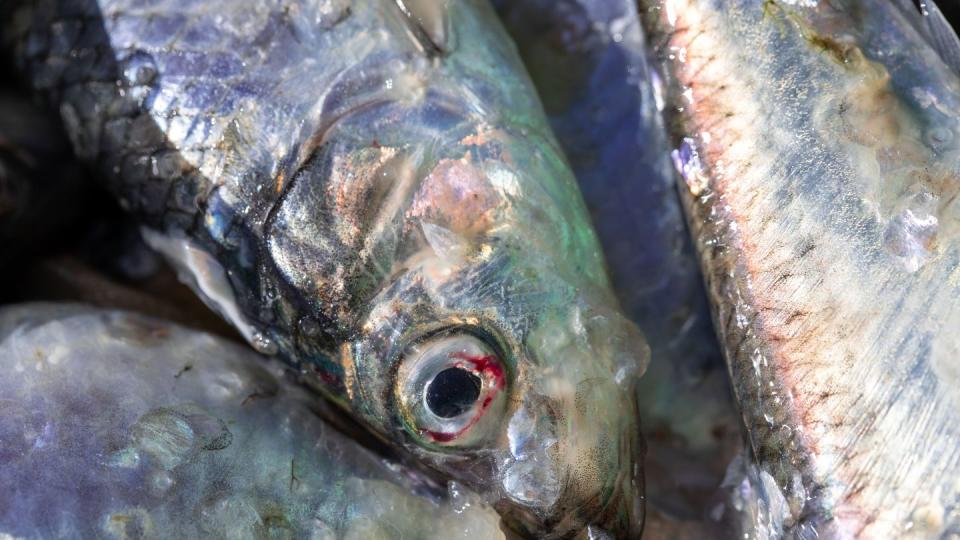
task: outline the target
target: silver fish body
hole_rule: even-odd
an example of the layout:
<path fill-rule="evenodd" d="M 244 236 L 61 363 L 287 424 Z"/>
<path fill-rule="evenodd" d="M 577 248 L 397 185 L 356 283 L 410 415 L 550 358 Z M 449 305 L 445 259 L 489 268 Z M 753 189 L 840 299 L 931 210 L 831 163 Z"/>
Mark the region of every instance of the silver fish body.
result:
<path fill-rule="evenodd" d="M 751 451 L 744 482 L 733 481 L 747 515 L 739 533 L 761 538 L 951 538 L 960 532 L 960 383 L 957 266 L 960 256 L 958 224 L 960 82 L 933 45 L 926 20 L 908 3 L 861 1 L 816 2 L 673 0 L 647 5 L 652 39 L 672 77 L 671 125 L 677 138 L 675 154 L 690 222 L 697 241 L 738 403 L 750 434 Z M 737 514 L 732 505 L 717 513 Z"/>
<path fill-rule="evenodd" d="M 504 538 L 496 512 L 461 486 L 439 499 L 411 472 L 368 451 L 315 415 L 315 397 L 295 381 L 280 361 L 265 363 L 258 354 L 231 341 L 131 313 L 93 309 L 75 304 L 23 304 L 0 309 L 0 365 L 5 375 L 0 381 L 0 484 L 0 536 L 7 538 L 369 538 Z"/>
<path fill-rule="evenodd" d="M 178 265 L 186 279 L 262 353 L 278 353 L 302 369 L 306 379 L 386 439 L 418 456 L 423 462 L 475 488 L 500 508 L 516 530 L 567 537 L 593 526 L 619 535 L 637 534 L 642 521 L 634 385 L 645 366 L 646 345 L 631 324 L 618 313 L 587 212 L 516 55 L 489 7 L 478 1 L 443 4 L 373 0 L 343 0 L 204 3 L 64 0 L 12 6 L 4 36 L 24 74 L 59 110 L 78 155 L 96 163 L 122 205 L 145 221 L 150 242 Z"/>
<path fill-rule="evenodd" d="M 638 386 L 638 400 L 646 441 L 645 475 L 649 525 L 654 507 L 666 520 L 698 523 L 724 477 L 726 466 L 742 447 L 740 421 L 730 396 L 725 364 L 717 345 L 696 256 L 684 222 L 668 140 L 660 112 L 663 105 L 656 73 L 648 64 L 648 52 L 636 3 L 629 0 L 507 0 L 496 4 L 541 97 L 550 122 L 572 166 L 604 250 L 614 289 L 625 313 L 641 328 L 651 347 L 651 364 Z"/>

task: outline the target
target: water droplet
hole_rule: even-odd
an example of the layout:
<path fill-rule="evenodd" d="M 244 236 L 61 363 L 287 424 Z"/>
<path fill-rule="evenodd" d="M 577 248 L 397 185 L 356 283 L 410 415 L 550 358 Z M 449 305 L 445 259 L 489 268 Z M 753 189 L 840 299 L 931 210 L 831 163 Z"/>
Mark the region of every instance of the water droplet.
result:
<path fill-rule="evenodd" d="M 274 341 L 262 332 L 257 332 L 252 335 L 251 344 L 256 351 L 262 354 L 270 356 L 275 355 L 278 351 L 278 347 L 275 341 Z"/>
<path fill-rule="evenodd" d="M 924 87 L 913 87 L 911 93 L 913 98 L 921 108 L 927 109 L 932 105 L 937 104 L 937 97 Z"/>
<path fill-rule="evenodd" d="M 503 475 L 502 484 L 504 488 L 511 497 L 521 503 L 546 508 L 552 506 L 559 497 L 561 487 L 551 463 L 545 463 L 536 455 L 522 461 L 514 461 L 507 466 Z"/>
<path fill-rule="evenodd" d="M 140 453 L 134 448 L 125 448 L 112 453 L 107 458 L 107 464 L 112 467 L 127 468 L 134 468 L 140 465 Z"/>
<path fill-rule="evenodd" d="M 671 156 L 676 170 L 681 174 L 693 196 L 699 196 L 707 187 L 707 177 L 704 173 L 698 152 L 695 146 L 694 140 L 688 137 L 684 139 L 679 148 L 671 152 Z"/>
<path fill-rule="evenodd" d="M 471 503 L 470 498 L 461 485 L 454 481 L 450 481 L 447 486 L 448 490 L 448 494 L 450 498 L 452 507 L 455 513 L 461 514 L 471 507 Z"/>
<path fill-rule="evenodd" d="M 132 439 L 137 448 L 150 456 L 155 464 L 164 469 L 173 469 L 189 457 L 194 452 L 195 434 L 187 419 L 170 409 L 158 408 L 143 414 L 131 428 Z"/>
<path fill-rule="evenodd" d="M 652 69 L 650 71 L 650 84 L 653 88 L 653 101 L 657 108 L 657 112 L 662 113 L 667 106 L 667 101 L 665 95 L 663 80 L 660 75 L 656 70 Z"/>
<path fill-rule="evenodd" d="M 150 481 L 150 487 L 155 494 L 160 495 L 166 492 L 173 485 L 174 481 L 171 475 L 166 471 L 158 471 L 151 476 Z"/>
<path fill-rule="evenodd" d="M 157 68 L 153 56 L 143 51 L 136 51 L 123 61 L 122 72 L 125 80 L 129 86 L 141 86 L 148 85 L 153 82 L 157 74 Z"/>
<path fill-rule="evenodd" d="M 886 250 L 897 258 L 909 272 L 915 272 L 934 257 L 938 221 L 937 217 L 917 209 L 906 208 L 891 220 L 884 234 L 883 243 Z"/>

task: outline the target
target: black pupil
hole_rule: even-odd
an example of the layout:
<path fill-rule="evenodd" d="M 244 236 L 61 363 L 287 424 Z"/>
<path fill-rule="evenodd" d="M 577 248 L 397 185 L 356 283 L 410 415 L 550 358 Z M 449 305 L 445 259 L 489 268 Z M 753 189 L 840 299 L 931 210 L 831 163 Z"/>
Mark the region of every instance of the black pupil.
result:
<path fill-rule="evenodd" d="M 434 414 L 442 418 L 452 418 L 458 416 L 468 410 L 478 398 L 480 394 L 481 381 L 476 375 L 460 368 L 448 368 L 438 373 L 428 385 L 426 399 L 427 405 Z"/>

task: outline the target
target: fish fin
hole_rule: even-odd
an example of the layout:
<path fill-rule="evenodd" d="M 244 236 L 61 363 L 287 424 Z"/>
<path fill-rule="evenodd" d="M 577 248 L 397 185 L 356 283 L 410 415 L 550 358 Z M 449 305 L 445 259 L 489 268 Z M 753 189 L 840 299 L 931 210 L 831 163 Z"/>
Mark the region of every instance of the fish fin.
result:
<path fill-rule="evenodd" d="M 404 15 L 413 36 L 425 54 L 431 57 L 442 56 L 449 52 L 449 0 L 393 0 Z"/>
<path fill-rule="evenodd" d="M 960 41 L 954 29 L 946 19 L 933 0 L 894 0 L 901 10 L 938 54 L 943 62 L 953 70 L 955 74 L 960 75 Z"/>
<path fill-rule="evenodd" d="M 950 66 L 956 74 L 960 75 L 960 41 L 954 29 L 946 19 L 940 9 L 934 4 L 933 0 L 924 0 L 927 15 L 925 17 L 929 30 L 932 43 L 946 64 Z"/>
<path fill-rule="evenodd" d="M 256 331 L 240 310 L 225 270 L 213 256 L 182 234 L 165 234 L 143 226 L 140 233 L 147 245 L 165 257 L 177 271 L 178 278 L 194 290 L 206 305 L 212 309 L 233 325 L 249 343 L 254 344 Z"/>

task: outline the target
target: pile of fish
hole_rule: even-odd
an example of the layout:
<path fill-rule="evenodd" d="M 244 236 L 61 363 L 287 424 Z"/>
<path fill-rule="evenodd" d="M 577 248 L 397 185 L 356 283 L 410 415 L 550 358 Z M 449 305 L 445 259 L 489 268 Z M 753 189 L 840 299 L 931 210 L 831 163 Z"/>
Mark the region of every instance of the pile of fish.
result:
<path fill-rule="evenodd" d="M 11 0 L 0 5 L 0 49 L 9 81 L 0 94 L 0 442 L 0 539 L 65 537 L 406 538 L 960 538 L 960 319 L 960 213 L 960 41 L 935 5 L 904 0 L 439 0 Z"/>
<path fill-rule="evenodd" d="M 0 311 L 0 363 L 3 369 L 0 432 L 4 465 L 0 470 L 0 481 L 7 492 L 0 505 L 0 522 L 7 538 L 141 538 L 145 537 L 270 538 L 503 538 L 495 512 L 469 493 L 455 491 L 443 500 L 432 494 L 438 487 L 420 484 L 398 464 L 388 462 L 324 423 L 316 414 L 316 397 L 291 380 L 283 366 L 233 342 L 135 314 L 94 309 L 77 304 L 23 304 Z"/>

